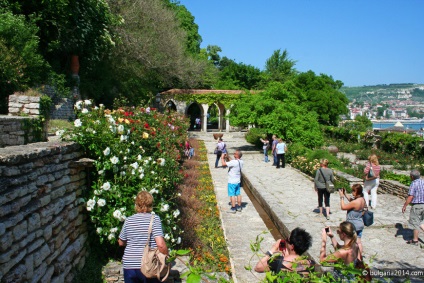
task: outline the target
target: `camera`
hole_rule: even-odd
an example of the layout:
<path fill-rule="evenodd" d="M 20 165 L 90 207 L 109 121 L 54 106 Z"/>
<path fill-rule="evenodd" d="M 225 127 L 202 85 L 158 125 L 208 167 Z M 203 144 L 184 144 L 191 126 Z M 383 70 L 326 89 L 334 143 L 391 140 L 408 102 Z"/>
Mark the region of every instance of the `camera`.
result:
<path fill-rule="evenodd" d="M 325 227 L 326 234 L 327 233 L 329 233 L 330 232 L 329 227 Z"/>
<path fill-rule="evenodd" d="M 282 251 L 286 248 L 286 245 L 285 240 L 282 239 L 279 244 L 279 250 Z"/>

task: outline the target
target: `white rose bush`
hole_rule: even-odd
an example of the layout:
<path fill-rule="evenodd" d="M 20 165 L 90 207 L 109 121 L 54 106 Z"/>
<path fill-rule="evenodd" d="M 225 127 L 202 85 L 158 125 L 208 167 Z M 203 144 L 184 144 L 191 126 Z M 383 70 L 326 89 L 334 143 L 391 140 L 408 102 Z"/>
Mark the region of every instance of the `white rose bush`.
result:
<path fill-rule="evenodd" d="M 112 110 L 105 109 L 103 106 L 97 107 L 89 100 L 76 102 L 75 107 L 77 118 L 74 123 L 75 128 L 66 131 L 63 135 L 65 139 L 74 141 L 80 144 L 86 156 L 96 161 L 90 177 L 92 182 L 91 187 L 85 198 L 86 208 L 94 227 L 94 231 L 102 242 L 106 241 L 112 244 L 116 242 L 125 219 L 135 213 L 134 200 L 138 192 L 144 190 L 150 192 L 154 198 L 154 207 L 153 211 L 161 217 L 168 244 L 172 247 L 181 242 L 182 230 L 178 225 L 180 212 L 177 207 L 176 202 L 177 194 L 176 185 L 180 183 L 183 177 L 180 172 L 180 162 L 183 155 L 183 146 L 189 121 L 176 113 L 161 114 L 152 109 L 137 108 Z"/>

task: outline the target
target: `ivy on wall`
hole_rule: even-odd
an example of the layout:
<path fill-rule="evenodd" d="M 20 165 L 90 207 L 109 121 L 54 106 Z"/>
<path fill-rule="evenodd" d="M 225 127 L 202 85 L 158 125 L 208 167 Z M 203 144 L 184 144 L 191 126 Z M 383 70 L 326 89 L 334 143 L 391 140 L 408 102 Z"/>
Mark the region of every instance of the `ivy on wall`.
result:
<path fill-rule="evenodd" d="M 47 122 L 50 116 L 50 112 L 53 102 L 51 98 L 45 94 L 40 97 L 39 108 L 39 116 L 35 118 L 22 120 L 21 125 L 24 132 L 24 143 L 27 144 L 31 142 L 37 142 L 46 141 L 46 134 Z M 24 115 L 21 113 L 22 117 Z"/>
<path fill-rule="evenodd" d="M 165 101 L 170 99 L 187 102 L 196 102 L 200 104 L 205 104 L 209 105 L 216 104 L 223 104 L 226 108 L 230 108 L 235 102 L 242 98 L 253 95 L 248 92 L 241 94 L 214 93 L 212 91 L 211 93 L 201 94 L 183 94 L 163 95 Z"/>

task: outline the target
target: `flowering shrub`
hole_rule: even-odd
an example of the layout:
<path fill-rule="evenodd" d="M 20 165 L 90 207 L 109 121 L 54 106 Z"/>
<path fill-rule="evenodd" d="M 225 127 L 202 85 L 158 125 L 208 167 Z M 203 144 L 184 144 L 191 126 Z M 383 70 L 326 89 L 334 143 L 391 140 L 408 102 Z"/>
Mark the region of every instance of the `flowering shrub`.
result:
<path fill-rule="evenodd" d="M 175 202 L 178 194 L 174 187 L 180 182 L 182 177 L 179 171 L 179 161 L 183 155 L 183 144 L 188 126 L 188 121 L 176 113 L 160 114 L 153 109 L 145 108 L 120 109 L 113 111 L 92 105 L 90 100 L 76 102 L 75 107 L 78 118 L 74 121 L 75 129 L 64 132 L 64 137 L 79 143 L 87 156 L 95 160 L 95 171 L 91 190 L 88 194 L 86 202 L 87 209 L 101 241 L 107 240 L 114 244 L 126 217 L 135 213 L 134 206 L 134 200 L 137 193 L 142 190 L 149 191 L 153 196 L 155 200 L 153 211 L 161 217 L 166 240 L 172 246 L 181 242 L 180 229 L 177 224 L 180 213 Z"/>
<path fill-rule="evenodd" d="M 318 159 L 315 159 L 311 161 L 306 158 L 307 157 L 301 156 L 299 156 L 291 160 L 291 166 L 310 176 L 314 176 L 315 172 L 320 168 L 320 164 Z"/>

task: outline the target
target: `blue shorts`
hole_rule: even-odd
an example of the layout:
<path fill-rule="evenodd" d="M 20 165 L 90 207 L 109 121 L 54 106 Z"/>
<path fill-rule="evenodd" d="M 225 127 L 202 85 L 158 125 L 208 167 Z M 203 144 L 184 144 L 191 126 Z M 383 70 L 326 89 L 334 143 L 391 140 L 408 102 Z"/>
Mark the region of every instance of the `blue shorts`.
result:
<path fill-rule="evenodd" d="M 233 196 L 239 196 L 240 194 L 240 183 L 236 184 L 234 184 L 228 183 L 228 196 L 232 197 Z"/>
<path fill-rule="evenodd" d="M 358 230 L 360 231 L 356 231 L 358 239 L 359 238 L 363 237 L 362 236 L 362 234 L 363 230 Z"/>

